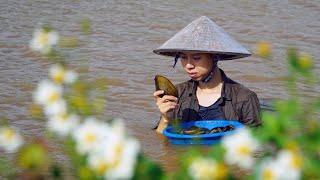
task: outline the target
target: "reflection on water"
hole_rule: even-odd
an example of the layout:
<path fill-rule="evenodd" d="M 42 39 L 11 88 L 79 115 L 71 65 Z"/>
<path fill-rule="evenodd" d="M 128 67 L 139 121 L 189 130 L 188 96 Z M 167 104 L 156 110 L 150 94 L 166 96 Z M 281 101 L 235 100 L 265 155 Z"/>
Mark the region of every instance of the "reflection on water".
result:
<path fill-rule="evenodd" d="M 210 1 L 206 0 L 196 1 L 130 1 L 71 1 L 27 0 L 23 1 L 13 0 L 0 3 L 0 113 L 9 119 L 12 124 L 21 128 L 26 136 L 41 136 L 44 132 L 44 123 L 30 118 L 28 114 L 28 108 L 33 88 L 39 80 L 46 76 L 47 70 L 50 64 L 28 50 L 28 42 L 31 38 L 34 28 L 44 23 L 49 23 L 58 30 L 61 35 L 78 35 L 82 43 L 79 49 L 72 49 L 65 51 L 72 66 L 90 78 L 105 77 L 109 85 L 109 89 L 106 95 L 107 105 L 104 114 L 101 118 L 120 117 L 125 119 L 130 133 L 135 136 L 141 141 L 143 151 L 154 160 L 160 162 L 168 170 L 174 170 L 176 166 L 177 155 L 186 150 L 188 147 L 176 147 L 168 144 L 162 136 L 150 130 L 154 121 L 158 119 L 159 115 L 152 96 L 154 89 L 153 79 L 155 74 L 162 74 L 177 83 L 188 79 L 179 66 L 172 71 L 172 59 L 155 55 L 152 51 L 190 22 L 203 15 L 210 17 L 247 48 L 254 52 L 255 43 L 260 40 L 270 41 L 273 45 L 273 54 L 277 63 L 275 67 L 271 68 L 264 63 L 262 59 L 255 56 L 236 61 L 226 61 L 219 64 L 228 74 L 231 78 L 244 84 L 258 93 L 260 98 L 280 98 L 286 96 L 282 84 L 284 75 L 286 71 L 285 62 L 285 49 L 288 45 L 292 45 L 314 56 L 319 54 L 320 37 L 320 3 L 316 0 L 307 2 L 298 0 L 286 1 Z M 91 35 L 87 37 L 80 34 L 79 22 L 85 17 L 90 18 L 93 27 Z M 81 71 L 84 66 L 88 67 L 85 71 Z"/>

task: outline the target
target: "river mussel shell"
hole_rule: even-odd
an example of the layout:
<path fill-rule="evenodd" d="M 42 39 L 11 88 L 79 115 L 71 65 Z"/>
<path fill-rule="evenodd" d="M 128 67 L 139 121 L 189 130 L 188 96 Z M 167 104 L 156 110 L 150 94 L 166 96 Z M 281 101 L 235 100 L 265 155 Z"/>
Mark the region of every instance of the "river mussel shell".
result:
<path fill-rule="evenodd" d="M 180 133 L 181 134 L 196 135 L 202 134 L 206 134 L 208 133 L 208 129 L 204 128 L 200 128 L 196 126 L 192 126 L 192 127 L 185 129 L 181 130 Z"/>
<path fill-rule="evenodd" d="M 233 126 L 229 125 L 228 126 L 222 127 L 217 127 L 210 130 L 209 133 L 210 134 L 216 133 L 223 132 L 231 131 L 235 129 Z"/>
<path fill-rule="evenodd" d="M 207 134 L 211 134 L 223 132 L 231 131 L 235 129 L 232 125 L 228 125 L 228 126 L 221 127 L 217 127 L 210 130 L 206 128 L 196 127 L 198 126 L 194 126 L 188 127 L 190 128 L 183 129 L 176 133 L 188 135 L 194 135 Z"/>
<path fill-rule="evenodd" d="M 154 81 L 155 79 L 155 84 L 156 90 L 163 90 L 164 92 L 163 96 L 164 95 L 169 95 L 173 96 L 178 97 L 178 92 L 174 85 L 172 84 L 170 80 L 165 77 L 160 75 L 156 75 Z"/>

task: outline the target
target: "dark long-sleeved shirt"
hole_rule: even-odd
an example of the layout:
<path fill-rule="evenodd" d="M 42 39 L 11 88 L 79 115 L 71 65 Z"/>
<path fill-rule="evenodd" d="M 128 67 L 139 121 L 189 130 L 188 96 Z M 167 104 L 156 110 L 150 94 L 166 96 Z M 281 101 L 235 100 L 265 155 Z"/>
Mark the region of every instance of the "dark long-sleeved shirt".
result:
<path fill-rule="evenodd" d="M 257 126 L 261 125 L 260 114 L 260 106 L 258 98 L 255 92 L 252 91 L 240 84 L 232 80 L 226 76 L 224 72 L 220 69 L 222 77 L 223 85 L 221 97 L 222 101 L 219 105 L 221 109 L 222 113 L 222 118 L 226 120 L 236 120 L 246 125 L 253 126 Z M 191 80 L 188 81 L 180 84 L 179 83 L 176 87 L 178 91 L 178 103 L 179 105 L 177 109 L 168 113 L 168 119 L 178 119 L 184 122 L 189 121 L 193 121 L 198 120 L 199 116 L 198 114 L 200 107 L 196 95 L 196 91 L 198 82 Z M 154 128 L 157 128 L 159 122 L 158 120 Z"/>

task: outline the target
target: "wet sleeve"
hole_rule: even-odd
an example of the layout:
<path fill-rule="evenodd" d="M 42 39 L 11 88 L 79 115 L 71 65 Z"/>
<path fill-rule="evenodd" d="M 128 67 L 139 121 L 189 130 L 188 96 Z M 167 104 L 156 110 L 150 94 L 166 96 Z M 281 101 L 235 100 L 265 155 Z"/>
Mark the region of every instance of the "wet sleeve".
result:
<path fill-rule="evenodd" d="M 242 111 L 241 117 L 242 115 L 241 121 L 243 124 L 256 127 L 261 125 L 260 112 L 260 105 L 259 100 L 256 94 L 254 93 L 250 93 L 248 96 L 247 100 L 243 102 L 243 103 L 241 111 Z"/>
<path fill-rule="evenodd" d="M 161 119 L 161 114 L 159 118 L 160 119 L 155 120 L 152 125 L 152 129 L 155 130 L 157 129 Z M 168 112 L 168 118 L 171 119 L 175 116 L 174 115 L 172 111 L 170 112 Z"/>
<path fill-rule="evenodd" d="M 154 130 L 156 130 L 157 129 L 161 119 L 161 114 L 158 120 L 157 118 L 154 122 L 153 121 L 152 128 Z M 170 111 L 169 113 L 168 111 L 167 117 L 168 115 L 168 119 L 172 119 L 177 116 L 176 115 L 175 113 L 177 113 L 177 111 L 173 112 L 175 111 Z M 180 93 L 181 86 L 180 85 L 176 85 L 175 86 L 178 90 L 179 95 Z M 180 108 L 180 103 L 179 106 Z"/>

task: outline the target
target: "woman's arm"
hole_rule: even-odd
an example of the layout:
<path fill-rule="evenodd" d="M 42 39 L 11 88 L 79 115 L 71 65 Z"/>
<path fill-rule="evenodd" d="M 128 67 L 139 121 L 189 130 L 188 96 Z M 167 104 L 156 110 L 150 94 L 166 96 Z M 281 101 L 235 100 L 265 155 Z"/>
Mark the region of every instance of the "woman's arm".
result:
<path fill-rule="evenodd" d="M 157 133 L 163 133 L 163 131 L 168 125 L 169 121 L 166 117 L 162 116 L 161 117 L 160 121 L 156 130 Z"/>
<path fill-rule="evenodd" d="M 156 105 L 157 105 L 161 115 L 160 121 L 156 130 L 158 133 L 162 133 L 163 129 L 167 126 L 170 120 L 169 116 L 168 118 L 168 113 L 174 109 L 178 106 L 177 101 L 178 100 L 176 97 L 168 95 L 164 95 L 163 97 L 159 97 L 164 94 L 164 91 L 160 90 L 153 93 L 154 96 L 156 101 Z"/>

